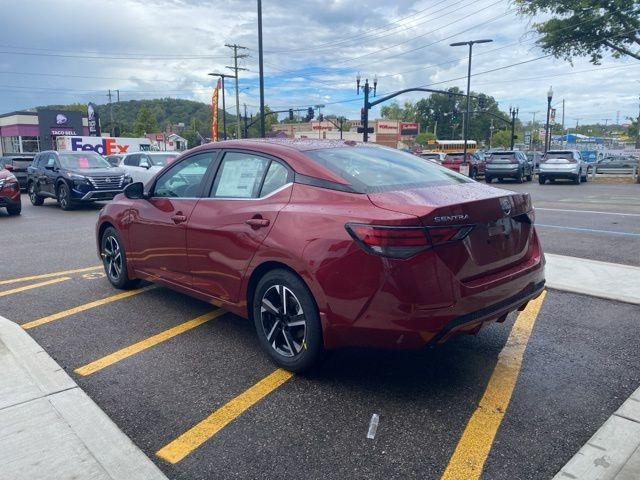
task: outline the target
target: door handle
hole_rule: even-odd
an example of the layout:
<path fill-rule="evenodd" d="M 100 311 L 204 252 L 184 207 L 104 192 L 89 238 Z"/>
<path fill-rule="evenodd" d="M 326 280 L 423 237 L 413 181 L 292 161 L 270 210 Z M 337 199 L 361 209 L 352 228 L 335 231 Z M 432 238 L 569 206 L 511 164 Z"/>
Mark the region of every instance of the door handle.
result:
<path fill-rule="evenodd" d="M 253 228 L 259 228 L 268 226 L 270 224 L 270 220 L 269 219 L 259 218 L 250 218 L 252 219 L 245 220 L 245 223 Z"/>
<path fill-rule="evenodd" d="M 175 224 L 177 224 L 184 223 L 187 219 L 187 217 L 180 212 L 179 212 L 174 215 L 171 218 Z"/>

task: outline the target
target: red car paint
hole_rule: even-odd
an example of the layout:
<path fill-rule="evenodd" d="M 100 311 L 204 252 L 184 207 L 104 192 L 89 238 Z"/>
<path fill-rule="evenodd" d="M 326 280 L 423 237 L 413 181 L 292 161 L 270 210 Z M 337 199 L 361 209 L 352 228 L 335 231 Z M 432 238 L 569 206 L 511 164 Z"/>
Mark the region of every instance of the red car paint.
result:
<path fill-rule="evenodd" d="M 205 151 L 242 150 L 275 156 L 294 170 L 297 179 L 264 199 L 197 199 L 156 198 L 132 200 L 120 194 L 102 210 L 97 223 L 98 250 L 102 233 L 109 225 L 118 228 L 127 252 L 127 270 L 130 277 L 151 280 L 212 303 L 246 318 L 254 276 L 281 265 L 299 274 L 312 293 L 319 310 L 325 348 L 360 345 L 393 348 L 418 348 L 426 344 L 443 342 L 456 333 L 474 333 L 485 323 L 500 320 L 538 295 L 544 286 L 544 258 L 533 223 L 533 209 L 528 194 L 513 193 L 468 180 L 462 183 L 393 190 L 367 194 L 323 188 L 322 181 L 346 186 L 349 182 L 307 156 L 314 149 L 361 147 L 353 142 L 314 141 L 240 140 L 204 145 L 182 155 L 174 164 L 193 154 Z M 419 228 L 434 243 L 440 239 L 445 243 L 425 248 L 405 259 L 373 254 L 352 236 L 354 228 L 361 233 L 372 225 Z M 449 242 L 448 228 L 470 230 L 462 240 Z M 267 228 L 257 228 L 245 223 L 250 219 L 269 220 Z M 316 184 L 298 183 L 298 174 L 313 178 Z"/>
<path fill-rule="evenodd" d="M 446 155 L 442 163 L 443 166 L 457 172 L 460 172 L 460 166 L 463 162 L 463 153 L 452 153 Z M 483 175 L 485 171 L 486 162 L 474 154 L 467 153 L 467 163 L 469 164 L 470 174 L 474 168 L 477 175 Z"/>
<path fill-rule="evenodd" d="M 20 189 L 18 181 L 12 173 L 6 169 L 0 168 L 0 194 L 0 208 L 19 209 L 21 205 Z"/>

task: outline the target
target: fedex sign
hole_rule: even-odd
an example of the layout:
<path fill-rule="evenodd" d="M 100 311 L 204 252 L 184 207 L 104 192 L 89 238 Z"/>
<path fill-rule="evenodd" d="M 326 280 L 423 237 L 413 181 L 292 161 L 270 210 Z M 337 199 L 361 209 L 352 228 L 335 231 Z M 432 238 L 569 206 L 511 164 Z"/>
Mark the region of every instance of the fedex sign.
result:
<path fill-rule="evenodd" d="M 131 138 L 119 137 L 115 138 L 109 137 L 77 137 L 76 136 L 57 137 L 57 146 L 58 150 L 84 151 L 93 151 L 104 156 L 116 154 L 121 154 L 142 151 L 150 150 L 150 140 L 145 138 Z"/>

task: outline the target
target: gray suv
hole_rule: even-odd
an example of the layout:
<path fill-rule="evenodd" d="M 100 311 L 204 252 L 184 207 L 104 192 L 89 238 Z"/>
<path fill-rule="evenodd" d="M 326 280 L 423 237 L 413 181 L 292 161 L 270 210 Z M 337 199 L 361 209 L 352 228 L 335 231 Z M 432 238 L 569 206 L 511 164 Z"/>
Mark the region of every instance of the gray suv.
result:
<path fill-rule="evenodd" d="M 584 162 L 579 151 L 573 150 L 549 150 L 543 158 L 540 164 L 539 177 L 539 184 L 544 185 L 548 179 L 551 183 L 558 179 L 563 179 L 572 180 L 574 184 L 579 184 L 583 181 L 586 182 L 588 178 L 588 164 Z"/>
<path fill-rule="evenodd" d="M 524 152 L 516 151 L 496 151 L 486 158 L 485 177 L 486 183 L 491 183 L 495 177 L 501 182 L 505 178 L 515 179 L 518 183 L 522 183 L 526 178 L 526 181 L 531 181 L 533 176 L 534 168 L 533 162 L 529 160 Z"/>

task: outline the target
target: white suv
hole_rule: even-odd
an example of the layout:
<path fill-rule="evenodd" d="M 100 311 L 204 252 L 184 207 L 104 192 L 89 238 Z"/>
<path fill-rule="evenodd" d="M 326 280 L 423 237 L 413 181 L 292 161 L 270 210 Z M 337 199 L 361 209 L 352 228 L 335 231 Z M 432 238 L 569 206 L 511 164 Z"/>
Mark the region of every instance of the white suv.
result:
<path fill-rule="evenodd" d="M 588 164 L 584 162 L 579 152 L 575 150 L 549 150 L 541 160 L 539 170 L 539 184 L 544 185 L 548 179 L 551 183 L 557 179 L 567 179 L 572 180 L 575 184 L 579 184 L 583 181 L 586 182 L 588 178 Z"/>

